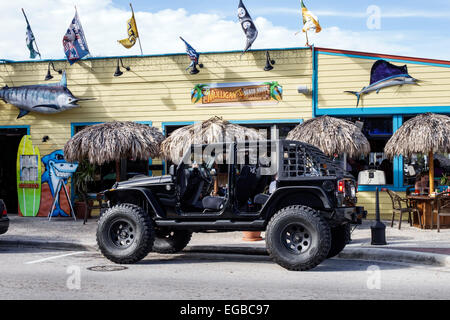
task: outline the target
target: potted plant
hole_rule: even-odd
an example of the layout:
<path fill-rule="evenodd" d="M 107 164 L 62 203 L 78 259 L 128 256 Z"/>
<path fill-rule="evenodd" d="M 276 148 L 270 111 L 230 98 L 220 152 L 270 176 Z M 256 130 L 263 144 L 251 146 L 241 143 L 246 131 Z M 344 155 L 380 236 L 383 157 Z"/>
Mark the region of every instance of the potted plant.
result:
<path fill-rule="evenodd" d="M 95 171 L 95 165 L 90 164 L 88 160 L 84 160 L 79 163 L 77 170 L 74 174 L 73 177 L 74 190 L 76 198 L 74 208 L 77 218 L 83 219 L 85 216 L 90 217 L 90 212 L 89 207 L 91 207 L 93 203 L 93 200 L 89 200 L 91 203 L 88 202 L 88 195 L 87 197 L 88 189 L 88 184 L 94 181 Z"/>

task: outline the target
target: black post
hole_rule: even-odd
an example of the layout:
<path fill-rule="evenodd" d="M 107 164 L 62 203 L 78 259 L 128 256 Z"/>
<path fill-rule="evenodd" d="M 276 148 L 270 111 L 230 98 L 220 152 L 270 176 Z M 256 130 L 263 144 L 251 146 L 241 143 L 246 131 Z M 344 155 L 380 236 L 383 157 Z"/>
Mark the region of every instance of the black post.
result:
<path fill-rule="evenodd" d="M 386 245 L 386 237 L 385 232 L 386 226 L 382 223 L 380 218 L 379 201 L 379 190 L 377 186 L 376 191 L 376 220 L 375 224 L 371 227 L 371 231 L 372 239 L 371 244 L 374 245 Z"/>

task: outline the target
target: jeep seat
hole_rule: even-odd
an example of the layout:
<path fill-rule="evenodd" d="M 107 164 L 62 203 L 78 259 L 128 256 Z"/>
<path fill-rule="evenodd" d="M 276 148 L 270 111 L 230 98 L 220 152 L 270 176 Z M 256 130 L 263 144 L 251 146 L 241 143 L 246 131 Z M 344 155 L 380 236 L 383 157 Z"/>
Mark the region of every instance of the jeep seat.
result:
<path fill-rule="evenodd" d="M 222 210 L 224 205 L 226 201 L 226 198 L 224 197 L 211 196 L 207 196 L 202 199 L 202 204 L 205 210 L 218 211 Z"/>

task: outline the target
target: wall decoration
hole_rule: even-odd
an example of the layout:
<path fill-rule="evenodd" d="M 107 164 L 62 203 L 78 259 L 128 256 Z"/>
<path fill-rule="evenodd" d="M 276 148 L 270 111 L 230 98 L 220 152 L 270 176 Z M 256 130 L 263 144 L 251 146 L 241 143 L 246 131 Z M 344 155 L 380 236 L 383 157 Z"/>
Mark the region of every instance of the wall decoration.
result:
<path fill-rule="evenodd" d="M 246 46 L 244 49 L 243 53 L 247 52 L 249 50 L 253 43 L 256 39 L 258 35 L 258 32 L 254 23 L 251 17 L 243 3 L 242 0 L 240 0 L 238 7 L 238 15 L 239 21 L 247 39 Z"/>
<path fill-rule="evenodd" d="M 52 204 L 54 204 L 54 209 L 52 205 L 49 210 L 52 211 L 51 216 L 60 216 L 67 217 L 70 215 L 64 211 L 61 207 L 60 201 L 60 197 L 62 188 L 62 184 L 64 184 L 64 188 L 70 178 L 76 170 L 79 164 L 66 162 L 64 158 L 63 150 L 56 150 L 50 154 L 43 157 L 42 160 L 46 170 L 42 176 L 42 184 L 46 183 L 49 186 L 52 197 Z M 69 200 L 69 205 L 70 209 L 72 209 L 71 205 Z M 50 213 L 47 211 L 47 215 Z"/>
<path fill-rule="evenodd" d="M 89 100 L 93 99 L 82 99 L 74 96 L 67 87 L 67 80 L 65 71 L 60 82 L 60 83 L 33 85 L 28 85 L 17 87 L 10 87 L 6 86 L 0 89 L 0 98 L 6 102 L 15 106 L 20 110 L 20 112 L 17 118 L 18 119 L 26 115 L 31 111 L 46 114 L 55 113 L 78 107 L 77 101 Z"/>
<path fill-rule="evenodd" d="M 32 217 L 36 216 L 40 208 L 41 190 L 41 168 L 39 148 L 33 146 L 30 135 L 23 136 L 19 145 L 17 156 L 17 184 L 19 208 L 19 214 L 26 217 Z"/>
<path fill-rule="evenodd" d="M 400 86 L 406 84 L 418 84 L 419 80 L 412 77 L 408 74 L 407 66 L 397 66 L 390 63 L 384 60 L 378 60 L 372 65 L 371 72 L 370 85 L 365 87 L 359 92 L 353 91 L 345 91 L 346 93 L 350 93 L 356 95 L 357 99 L 357 108 L 359 104 L 360 99 L 363 95 L 374 91 L 378 94 L 380 90 L 387 87 L 396 86 Z"/>
<path fill-rule="evenodd" d="M 197 84 L 191 92 L 191 100 L 194 104 L 213 105 L 221 106 L 219 105 L 242 104 L 275 104 L 282 100 L 283 90 L 281 85 L 275 81 L 270 82 L 260 82 L 238 83 L 208 84 Z"/>

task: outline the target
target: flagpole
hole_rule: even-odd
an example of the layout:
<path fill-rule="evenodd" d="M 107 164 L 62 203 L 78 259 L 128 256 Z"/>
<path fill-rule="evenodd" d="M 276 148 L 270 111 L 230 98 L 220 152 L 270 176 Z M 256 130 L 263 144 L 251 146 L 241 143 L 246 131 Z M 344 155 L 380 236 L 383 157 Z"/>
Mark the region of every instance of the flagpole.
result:
<path fill-rule="evenodd" d="M 306 46 L 310 47 L 309 46 L 308 31 L 307 30 L 305 31 L 306 37 L 306 42 L 307 40 Z"/>
<path fill-rule="evenodd" d="M 135 26 L 136 24 L 136 29 L 138 33 L 138 37 L 136 38 L 138 38 L 141 54 L 142 55 L 143 55 L 143 51 L 142 49 L 141 42 L 138 29 L 136 19 L 134 18 Z M 132 12 L 132 16 L 134 17 L 134 12 L 132 5 L 132 3 L 130 3 L 130 7 Z"/>
<path fill-rule="evenodd" d="M 38 47 L 37 42 L 34 36 L 34 42 L 36 46 L 36 48 L 40 58 L 38 59 L 42 60 L 42 57 L 40 51 Z M 31 27 L 28 20 L 24 10 L 25 9 L 21 8 L 27 24 L 28 27 L 29 25 L 31 30 Z"/>

